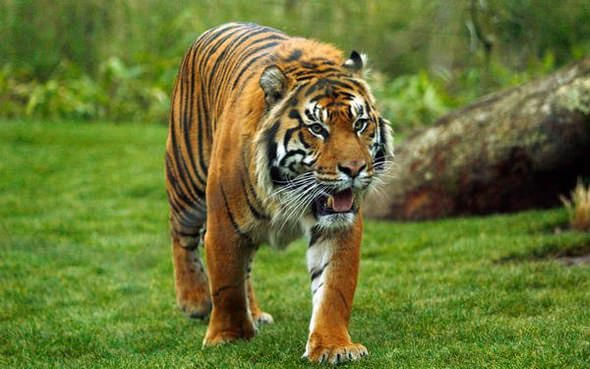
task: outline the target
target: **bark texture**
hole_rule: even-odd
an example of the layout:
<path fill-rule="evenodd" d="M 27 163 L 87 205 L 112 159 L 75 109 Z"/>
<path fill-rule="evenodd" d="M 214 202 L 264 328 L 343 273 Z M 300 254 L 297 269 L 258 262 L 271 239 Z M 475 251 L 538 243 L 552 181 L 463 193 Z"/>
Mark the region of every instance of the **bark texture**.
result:
<path fill-rule="evenodd" d="M 568 194 L 575 184 L 577 177 L 590 175 L 590 57 L 544 78 L 488 96 L 471 105 L 443 117 L 432 127 L 406 140 L 396 151 L 396 164 L 391 172 L 393 179 L 382 191 L 369 197 L 364 212 L 368 217 L 405 220 L 428 219 L 448 216 L 518 211 L 523 209 L 554 206 L 559 204 L 558 194 Z"/>

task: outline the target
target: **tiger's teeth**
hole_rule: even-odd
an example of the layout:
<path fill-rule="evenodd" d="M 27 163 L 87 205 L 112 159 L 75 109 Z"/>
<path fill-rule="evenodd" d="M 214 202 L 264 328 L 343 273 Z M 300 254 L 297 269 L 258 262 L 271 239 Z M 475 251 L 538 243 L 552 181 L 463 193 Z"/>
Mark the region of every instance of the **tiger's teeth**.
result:
<path fill-rule="evenodd" d="M 333 200 L 334 202 L 333 196 L 328 196 L 326 203 L 326 207 L 329 208 L 333 208 Z"/>

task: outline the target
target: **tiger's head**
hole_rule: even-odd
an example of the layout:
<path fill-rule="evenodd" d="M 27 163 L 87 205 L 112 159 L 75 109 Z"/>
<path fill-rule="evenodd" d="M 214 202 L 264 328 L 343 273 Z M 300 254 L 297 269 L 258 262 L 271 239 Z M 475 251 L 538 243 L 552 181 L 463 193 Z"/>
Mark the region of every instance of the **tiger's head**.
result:
<path fill-rule="evenodd" d="M 374 99 L 368 86 L 361 77 L 364 61 L 359 53 L 353 52 L 349 59 L 338 65 L 328 59 L 317 63 L 301 62 L 296 68 L 275 64 L 265 67 L 258 82 L 264 93 L 266 112 L 256 139 L 256 173 L 258 181 L 272 202 L 278 205 L 276 219 L 281 222 L 297 221 L 303 217 L 310 217 L 317 226 L 324 228 L 339 228 L 349 226 L 353 223 L 361 202 L 367 192 L 379 182 L 393 157 L 393 139 L 389 123 L 376 111 Z"/>

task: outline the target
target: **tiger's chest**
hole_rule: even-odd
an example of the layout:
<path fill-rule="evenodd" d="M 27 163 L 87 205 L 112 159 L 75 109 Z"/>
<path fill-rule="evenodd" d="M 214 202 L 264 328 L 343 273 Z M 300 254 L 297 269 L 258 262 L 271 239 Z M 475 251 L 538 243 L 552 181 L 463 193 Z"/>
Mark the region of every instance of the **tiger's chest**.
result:
<path fill-rule="evenodd" d="M 274 221 L 262 222 L 258 223 L 251 228 L 251 238 L 258 244 L 266 243 L 273 248 L 280 249 L 285 249 L 292 243 L 298 239 L 304 237 L 308 238 L 314 222 L 309 216 L 304 216 L 297 222 L 283 222 L 279 215 Z"/>
<path fill-rule="evenodd" d="M 294 241 L 302 236 L 304 233 L 300 228 L 292 225 L 281 228 L 277 227 L 270 227 L 266 235 L 266 241 L 271 247 L 279 249 L 283 249 L 285 248 Z"/>

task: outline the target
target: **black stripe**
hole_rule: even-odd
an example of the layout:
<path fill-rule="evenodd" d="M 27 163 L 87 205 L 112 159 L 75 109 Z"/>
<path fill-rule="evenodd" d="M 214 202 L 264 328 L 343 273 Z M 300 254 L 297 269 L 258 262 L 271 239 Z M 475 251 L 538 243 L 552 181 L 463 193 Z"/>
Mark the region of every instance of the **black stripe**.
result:
<path fill-rule="evenodd" d="M 184 127 L 182 133 L 185 143 L 185 147 L 187 151 L 187 155 L 191 168 L 193 168 L 196 179 L 202 186 L 206 186 L 206 179 L 200 175 L 194 160 L 193 154 L 192 143 L 190 139 L 190 127 Z M 199 155 L 198 155 L 201 167 L 201 171 L 207 176 L 207 168 L 203 161 L 203 154 L 202 150 L 203 146 L 201 134 L 201 130 L 199 127 L 197 130 L 198 143 L 197 147 L 199 148 Z M 192 96 L 191 98 L 187 98 L 187 100 L 192 100 Z M 186 126 L 188 123 L 183 124 Z"/>
<path fill-rule="evenodd" d="M 347 311 L 349 311 L 348 308 L 349 304 L 348 304 L 344 295 L 340 289 L 336 288 L 336 292 L 337 291 L 340 298 L 342 302 L 347 309 Z"/>
<path fill-rule="evenodd" d="M 311 247 L 322 238 L 323 234 L 321 232 L 319 227 L 315 226 L 311 228 L 310 232 L 310 236 L 309 247 Z"/>
<path fill-rule="evenodd" d="M 266 216 L 256 209 L 256 208 L 251 202 L 248 195 L 248 191 L 242 174 L 241 173 L 240 178 L 241 182 L 244 193 L 248 207 L 253 216 L 258 220 L 263 219 L 268 219 Z"/>
<path fill-rule="evenodd" d="M 253 243 L 252 240 L 249 235 L 245 232 L 241 230 L 232 213 L 227 200 L 223 186 L 220 186 L 221 193 L 223 198 L 226 211 L 229 219 L 236 233 L 241 237 L 251 244 Z"/>
<path fill-rule="evenodd" d="M 234 23 L 236 24 L 230 24 L 217 27 L 211 29 L 205 32 L 202 36 L 197 39 L 196 43 L 209 44 L 218 37 L 224 33 L 236 28 L 243 27 L 243 24 Z"/>
<path fill-rule="evenodd" d="M 317 157 L 315 160 L 314 158 L 311 162 L 307 163 L 306 163 L 302 160 L 301 164 L 307 167 L 311 167 L 312 166 L 317 162 Z"/>
<path fill-rule="evenodd" d="M 272 166 L 270 169 L 270 177 L 272 182 L 276 185 L 282 185 L 286 184 L 286 178 L 283 177 L 279 170 L 277 166 Z"/>
<path fill-rule="evenodd" d="M 197 108 L 198 110 L 201 127 L 205 125 L 205 131 L 209 140 L 208 142 L 211 142 L 213 134 L 212 133 L 212 128 L 213 122 L 210 121 L 209 111 L 209 107 L 205 105 L 206 92 L 204 83 L 205 82 L 201 81 L 200 86 L 200 98 L 198 98 L 198 104 Z"/>
<path fill-rule="evenodd" d="M 312 84 L 307 90 L 304 95 L 306 96 L 306 97 L 323 88 L 325 88 L 329 86 L 329 81 L 325 79 L 319 79 L 316 83 Z"/>
<path fill-rule="evenodd" d="M 301 127 L 304 124 L 300 114 L 299 113 L 296 109 L 294 109 L 289 112 L 289 117 L 298 121 Z M 310 118 L 310 120 L 314 120 L 312 114 L 312 118 Z M 306 109 L 306 113 L 307 115 L 307 111 Z"/>
<path fill-rule="evenodd" d="M 262 33 L 268 32 L 268 30 L 262 27 L 261 27 L 254 31 L 248 30 L 237 37 L 233 40 L 231 42 L 217 59 L 218 60 L 222 60 L 226 53 L 234 53 L 238 47 L 243 45 L 245 41 L 254 38 Z M 227 86 L 227 81 L 235 72 L 235 67 L 242 64 L 244 57 L 239 55 L 243 53 L 238 52 L 236 58 L 233 58 L 234 63 L 231 65 L 232 60 L 229 60 L 229 63 L 225 63 L 225 68 L 217 79 L 220 85 Z M 262 42 L 268 38 L 263 38 L 261 39 L 255 40 L 246 46 L 245 50 L 260 42 Z M 215 63 L 212 75 L 215 73 L 217 66 L 223 63 Z"/>
<path fill-rule="evenodd" d="M 343 80 L 345 79 L 330 79 L 329 82 L 332 86 L 340 87 L 349 90 L 355 90 L 354 86 L 361 87 L 359 86 L 361 85 L 356 82 L 352 82 L 354 81 L 350 79 Z"/>
<path fill-rule="evenodd" d="M 210 38 L 205 44 L 210 47 L 208 53 L 210 55 L 214 54 L 217 49 L 230 37 L 236 33 L 234 32 L 229 32 L 238 28 L 245 28 L 241 25 L 236 25 L 234 26 L 222 29 L 221 31 L 216 33 L 215 37 Z"/>
<path fill-rule="evenodd" d="M 176 181 L 173 177 L 168 177 L 168 181 L 172 187 L 172 191 L 168 191 L 168 193 L 167 193 L 170 205 L 173 211 L 172 213 L 177 215 L 181 217 L 183 217 L 184 211 L 181 209 L 180 204 L 177 203 L 176 199 L 178 195 L 178 191 L 177 187 L 178 185 Z"/>
<path fill-rule="evenodd" d="M 189 217 L 189 212 L 186 211 L 186 209 L 181 208 L 179 204 L 175 201 L 176 200 L 169 195 L 170 202 L 169 202 L 173 211 L 172 215 L 177 222 L 184 228 L 191 228 L 200 223 L 194 220 L 194 219 Z"/>
<path fill-rule="evenodd" d="M 240 70 L 235 79 L 234 78 L 233 88 L 236 89 L 239 84 L 241 79 L 246 71 L 257 61 L 267 56 L 268 55 L 258 55 L 252 58 L 246 63 L 242 65 Z M 271 48 L 278 45 L 278 42 L 269 42 L 259 47 L 252 50 L 247 54 L 244 60 L 247 58 L 257 54 L 266 49 Z M 274 35 L 275 36 L 270 36 L 265 39 L 264 40 L 269 39 L 274 39 L 283 40 L 285 38 Z M 264 41 L 262 39 L 259 41 L 257 39 L 257 42 Z"/>
<path fill-rule="evenodd" d="M 326 268 L 330 263 L 330 261 L 329 261 L 325 263 L 321 268 L 317 269 L 312 268 L 310 272 L 311 281 L 313 282 L 315 279 L 322 275 L 322 274 Z"/>
<path fill-rule="evenodd" d="M 187 237 L 198 237 L 199 233 L 198 231 L 196 232 L 190 232 L 190 233 L 179 231 L 175 231 L 175 234 L 180 236 Z"/>
<path fill-rule="evenodd" d="M 206 178 L 208 171 L 208 165 L 205 161 L 204 144 L 203 134 L 207 133 L 208 137 L 211 138 L 210 130 L 207 119 L 201 119 L 202 114 L 206 114 L 206 108 L 199 106 L 204 97 L 203 92 L 203 80 L 199 81 L 201 95 L 194 98 L 195 94 L 194 87 L 196 86 L 195 75 L 198 66 L 194 64 L 197 58 L 194 56 L 193 62 L 191 67 L 190 92 L 187 98 L 191 104 L 190 114 L 188 119 L 193 119 L 193 107 L 196 103 L 197 113 L 197 128 L 196 130 L 197 138 L 198 160 L 201 172 L 204 174 L 205 178 L 201 178 L 202 184 L 206 186 Z M 186 139 L 189 144 L 187 149 L 191 155 L 189 138 L 190 126 L 185 132 Z M 196 166 L 192 157 L 191 158 L 191 163 L 196 171 Z M 201 78 L 201 74 L 199 70 L 199 78 Z M 206 129 L 202 129 L 204 125 Z"/>
<path fill-rule="evenodd" d="M 297 150 L 294 150 L 287 152 L 287 154 L 280 160 L 279 165 L 280 166 L 284 165 L 289 158 L 296 155 L 301 155 L 305 157 L 306 154 L 308 153 L 303 150 L 299 149 L 295 149 Z"/>
<path fill-rule="evenodd" d="M 305 116 L 311 121 L 316 121 L 316 117 L 307 109 L 304 112 Z"/>
<path fill-rule="evenodd" d="M 326 78 L 330 77 L 331 78 L 346 77 L 346 75 L 339 73 L 323 73 L 319 70 L 308 70 L 304 69 L 294 73 L 292 75 L 298 82 L 300 81 L 304 81 L 308 80 L 312 78 L 319 78 L 321 77 Z"/>
<path fill-rule="evenodd" d="M 344 97 L 348 100 L 352 100 L 356 98 L 356 95 L 353 94 L 345 91 L 338 91 L 338 94 Z"/>
<path fill-rule="evenodd" d="M 194 169 L 195 176 L 202 186 L 206 185 L 206 180 L 200 176 L 197 170 L 196 165 L 192 156 L 192 144 L 188 132 L 190 132 L 191 120 L 192 103 L 190 109 L 188 105 L 192 100 L 192 87 L 190 82 L 186 81 L 188 75 L 184 72 L 179 82 L 180 96 L 185 101 L 181 101 L 180 107 L 181 120 L 180 124 L 182 132 L 181 133 L 184 139 L 185 145 L 190 166 Z M 185 92 L 185 84 L 187 84 L 191 90 Z M 174 131 L 175 125 L 172 125 L 171 129 Z M 204 172 L 206 175 L 206 168 Z M 189 176 L 192 178 L 189 172 Z"/>
<path fill-rule="evenodd" d="M 315 62 L 319 62 L 322 64 L 331 65 L 335 65 L 335 63 L 331 60 L 328 59 L 324 57 L 313 57 L 315 58 L 311 58 L 310 61 Z"/>
<path fill-rule="evenodd" d="M 315 294 L 324 284 L 325 283 L 321 283 L 312 291 L 312 295 L 316 295 Z"/>
<path fill-rule="evenodd" d="M 235 33 L 229 36 L 235 36 L 225 47 L 221 53 L 216 57 L 216 62 L 211 69 L 209 74 L 211 80 L 218 80 L 220 85 L 223 85 L 223 71 L 221 76 L 217 76 L 217 70 L 221 65 L 226 66 L 227 63 L 224 57 L 229 53 L 233 52 L 235 48 L 241 45 L 244 40 L 254 36 L 258 32 L 262 32 L 259 30 L 253 33 L 249 32 L 246 28 L 236 32 L 244 32 L 239 35 Z M 232 68 L 226 68 L 225 71 L 230 73 Z"/>
<path fill-rule="evenodd" d="M 217 289 L 212 295 L 214 297 L 219 297 L 220 293 L 229 289 L 234 289 L 238 288 L 238 286 L 230 285 L 226 286 L 223 286 Z"/>
<path fill-rule="evenodd" d="M 199 54 L 197 67 L 195 68 L 198 72 L 201 79 L 201 84 L 203 84 L 210 89 L 212 80 L 208 77 L 209 75 L 205 73 L 208 69 L 208 66 L 215 52 L 228 38 L 232 37 L 234 32 L 229 32 L 230 31 L 242 27 L 239 25 L 227 29 L 228 32 L 221 32 L 217 33 L 215 37 L 211 38 L 199 45 Z"/>
<path fill-rule="evenodd" d="M 258 75 L 259 71 L 255 69 L 246 75 L 247 76 L 239 87 L 240 81 L 244 74 L 255 63 L 266 58 L 268 62 L 273 61 L 275 57 L 268 52 L 262 53 L 262 51 L 275 46 L 279 44 L 279 42 L 271 42 L 252 50 L 251 49 L 253 45 L 270 40 L 275 40 L 282 41 L 287 38 L 279 34 L 274 34 L 261 39 L 258 39 L 248 45 L 249 48 L 247 53 L 246 53 L 235 62 L 231 72 L 232 76 L 236 76 L 233 81 L 232 89 L 236 89 L 239 88 L 238 92 L 233 94 L 232 104 L 235 104 L 239 96 L 241 96 L 243 90 L 246 84 L 253 76 Z M 240 71 L 236 75 L 237 69 L 241 67 Z M 248 62 L 245 61 L 251 58 Z"/>
<path fill-rule="evenodd" d="M 281 123 L 280 121 L 276 121 L 264 134 L 264 140 L 267 144 L 267 153 L 268 167 L 272 166 L 274 160 L 276 159 L 277 149 L 276 137 Z"/>
<path fill-rule="evenodd" d="M 283 144 L 285 148 L 286 149 L 287 149 L 289 142 L 295 132 L 299 131 L 303 124 L 299 123 L 299 126 L 287 129 L 285 132 L 283 140 Z"/>
<path fill-rule="evenodd" d="M 187 165 L 178 146 L 174 150 L 175 155 L 177 172 L 179 176 L 179 179 L 186 188 L 190 191 L 192 196 L 192 191 L 197 196 L 192 198 L 194 201 L 205 198 L 205 192 L 200 188 L 195 180 L 190 175 Z M 197 178 L 200 182 L 200 178 L 197 174 Z"/>
<path fill-rule="evenodd" d="M 385 131 L 385 125 L 387 124 L 383 118 L 379 118 L 379 130 L 380 134 L 381 142 L 378 143 L 379 149 L 375 155 L 374 164 L 375 169 L 380 171 L 384 170 L 385 158 L 386 153 L 385 148 L 387 144 L 387 140 L 388 138 Z"/>
<path fill-rule="evenodd" d="M 291 62 L 289 61 L 294 61 L 298 60 L 301 56 L 302 55 L 302 51 L 300 49 L 296 49 L 291 52 L 291 54 L 287 57 L 286 61 Z"/>
<path fill-rule="evenodd" d="M 256 191 L 251 182 L 248 174 L 249 172 L 246 162 L 246 157 L 247 157 L 246 153 L 242 153 L 242 158 L 243 174 L 245 174 L 245 179 L 241 175 L 242 184 L 244 188 L 245 193 L 248 204 L 250 206 L 253 213 L 257 218 L 262 219 L 269 219 L 269 217 L 251 203 L 248 194 L 251 193 L 256 203 L 260 205 L 260 202 Z"/>
<path fill-rule="evenodd" d="M 305 149 L 309 149 L 311 146 L 305 139 L 304 134 L 303 136 L 303 131 L 299 131 L 299 141 L 301 142 Z"/>
<path fill-rule="evenodd" d="M 173 158 L 173 162 L 177 172 L 178 176 L 177 180 L 181 181 L 189 191 L 193 190 L 196 196 L 197 197 L 192 196 L 192 201 L 196 201 L 196 197 L 204 198 L 205 194 L 204 191 L 202 191 L 197 187 L 195 182 L 191 180 L 187 180 L 185 173 L 187 171 L 186 164 L 183 159 L 182 154 L 179 149 L 179 145 L 177 144 L 175 131 L 174 130 L 174 126 L 173 123 L 170 127 L 170 134 L 172 149 Z"/>
<path fill-rule="evenodd" d="M 286 37 L 276 34 L 271 34 L 255 40 L 248 44 L 244 51 L 243 49 L 241 55 L 237 60 L 236 65 L 242 65 L 244 62 L 246 60 L 258 52 L 267 48 L 263 45 L 260 47 L 255 48 L 254 46 L 268 41 L 285 41 Z"/>

